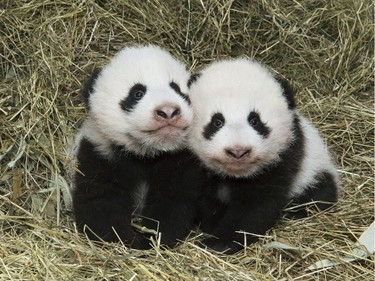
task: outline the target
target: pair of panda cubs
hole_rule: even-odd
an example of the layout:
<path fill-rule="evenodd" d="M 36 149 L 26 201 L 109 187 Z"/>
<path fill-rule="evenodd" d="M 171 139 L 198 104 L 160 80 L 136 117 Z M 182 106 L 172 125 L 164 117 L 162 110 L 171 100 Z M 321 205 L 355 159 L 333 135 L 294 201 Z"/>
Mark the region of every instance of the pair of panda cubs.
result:
<path fill-rule="evenodd" d="M 79 169 L 74 174 L 73 207 L 77 228 L 91 239 L 102 239 L 106 241 L 122 241 L 128 246 L 139 249 L 146 249 L 152 247 L 146 233 L 133 229 L 132 219 L 137 218 L 139 224 L 147 229 L 156 229 L 160 232 L 161 243 L 173 247 L 179 239 L 184 239 L 197 224 L 207 233 L 212 236 L 201 241 L 208 248 L 230 254 L 241 250 L 245 243 L 254 242 L 277 222 L 283 210 L 292 201 L 296 206 L 314 202 L 319 209 L 325 209 L 338 200 L 338 178 L 336 169 L 317 131 L 306 119 L 296 112 L 293 91 L 286 81 L 274 77 L 262 64 L 246 59 L 237 59 L 214 62 L 199 73 L 191 76 L 182 62 L 176 60 L 167 52 L 155 45 L 126 47 L 122 50 L 102 69 L 94 72 L 82 92 L 89 112 L 77 137 L 77 148 L 75 154 Z M 290 215 L 294 217 L 306 216 L 306 209 L 302 207 Z"/>

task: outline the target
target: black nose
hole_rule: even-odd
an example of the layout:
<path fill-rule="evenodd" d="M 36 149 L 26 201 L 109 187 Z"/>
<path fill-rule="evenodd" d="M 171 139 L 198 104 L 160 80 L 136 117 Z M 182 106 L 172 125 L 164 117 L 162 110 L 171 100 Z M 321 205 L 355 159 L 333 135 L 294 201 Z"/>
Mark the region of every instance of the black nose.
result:
<path fill-rule="evenodd" d="M 225 149 L 226 154 L 231 157 L 238 159 L 240 159 L 250 154 L 251 150 L 250 148 L 240 149 L 232 149 L 228 148 L 230 149 Z"/>

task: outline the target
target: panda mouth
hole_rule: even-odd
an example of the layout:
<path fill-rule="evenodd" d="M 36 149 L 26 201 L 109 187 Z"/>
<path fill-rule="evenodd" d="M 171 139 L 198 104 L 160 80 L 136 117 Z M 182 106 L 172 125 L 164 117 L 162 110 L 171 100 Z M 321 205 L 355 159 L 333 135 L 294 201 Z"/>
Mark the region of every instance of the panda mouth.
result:
<path fill-rule="evenodd" d="M 188 126 L 183 126 L 185 127 L 172 125 L 170 124 L 166 124 L 168 125 L 163 125 L 153 129 L 147 130 L 143 130 L 141 131 L 145 133 L 152 134 L 158 132 L 163 132 L 180 131 L 186 131 L 188 128 Z"/>
<path fill-rule="evenodd" d="M 230 161 L 218 159 L 213 159 L 213 160 L 216 164 L 220 166 L 226 170 L 229 170 L 235 172 L 241 172 L 245 170 L 251 169 L 253 166 L 258 164 L 260 160 L 261 159 L 255 158 L 253 158 L 253 159 L 245 161 L 244 160 Z"/>

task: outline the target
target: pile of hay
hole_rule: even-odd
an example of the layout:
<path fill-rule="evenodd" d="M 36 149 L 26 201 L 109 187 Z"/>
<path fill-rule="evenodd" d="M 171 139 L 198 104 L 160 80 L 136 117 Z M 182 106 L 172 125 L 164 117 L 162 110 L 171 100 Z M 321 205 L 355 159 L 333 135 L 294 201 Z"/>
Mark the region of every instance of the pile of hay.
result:
<path fill-rule="evenodd" d="M 358 237 L 373 220 L 374 184 L 373 56 L 373 3 L 368 0 L 316 0 L 300 1 L 278 0 L 237 1 L 231 0 L 146 1 L 126 0 L 2 0 L 0 4 L 0 280 L 274 280 L 373 280 L 374 256 L 325 269 L 307 270 L 308 266 L 322 259 L 341 261 L 354 247 Z M 295 221 L 282 221 L 257 243 L 248 247 L 245 253 L 233 256 L 215 255 L 197 247 L 194 235 L 174 250 L 156 249 L 144 252 L 128 249 L 120 244 L 95 245 L 76 233 L 66 190 L 69 185 L 68 170 L 71 164 L 66 154 L 73 138 L 86 113 L 78 93 L 82 83 L 94 67 L 104 64 L 118 50 L 128 43 L 155 43 L 165 48 L 195 70 L 215 59 L 245 55 L 256 58 L 291 80 L 298 90 L 298 106 L 318 127 L 336 158 L 344 187 L 341 198 L 333 213 L 313 214 L 308 218 Z M 273 240 L 292 246 L 292 250 L 268 248 L 264 246 Z"/>

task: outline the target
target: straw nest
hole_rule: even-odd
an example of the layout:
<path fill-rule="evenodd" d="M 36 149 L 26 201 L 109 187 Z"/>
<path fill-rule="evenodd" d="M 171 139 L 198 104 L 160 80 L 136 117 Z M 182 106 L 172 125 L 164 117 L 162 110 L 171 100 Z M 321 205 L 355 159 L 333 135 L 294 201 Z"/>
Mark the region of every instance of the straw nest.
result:
<path fill-rule="evenodd" d="M 147 1 L 125 0 L 22 0 L 18 1 L 6 0 L 0 3 L 0 247 L 0 280 L 275 280 L 373 280 L 374 256 L 320 270 L 307 270 L 308 266 L 322 259 L 341 261 L 354 247 L 359 236 L 373 220 L 374 185 L 373 174 L 374 136 L 373 109 L 373 1 L 352 0 L 302 1 L 276 0 L 239 1 L 229 0 Z M 298 91 L 298 106 L 314 123 L 325 138 L 338 163 L 344 188 L 339 202 L 332 213 L 319 214 L 312 212 L 309 218 L 293 221 L 283 220 L 257 243 L 248 247 L 245 253 L 231 256 L 210 253 L 196 246 L 197 233 L 175 249 L 168 250 L 158 247 L 144 252 L 128 249 L 120 244 L 93 245 L 83 236 L 76 233 L 70 208 L 68 195 L 70 160 L 67 156 L 73 137 L 86 114 L 79 95 L 80 86 L 94 67 L 105 63 L 114 53 L 125 45 L 134 43 L 152 43 L 160 45 L 185 62 L 193 70 L 219 58 L 242 56 L 254 57 L 291 80 Z M 277 241 L 292 246 L 293 250 L 267 248 L 266 243 Z"/>

